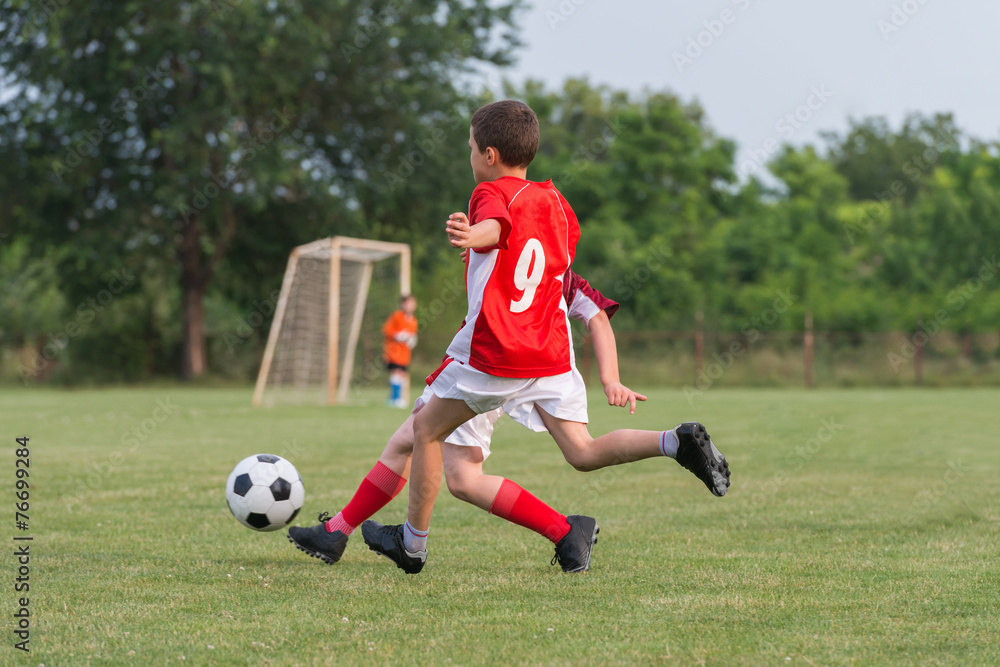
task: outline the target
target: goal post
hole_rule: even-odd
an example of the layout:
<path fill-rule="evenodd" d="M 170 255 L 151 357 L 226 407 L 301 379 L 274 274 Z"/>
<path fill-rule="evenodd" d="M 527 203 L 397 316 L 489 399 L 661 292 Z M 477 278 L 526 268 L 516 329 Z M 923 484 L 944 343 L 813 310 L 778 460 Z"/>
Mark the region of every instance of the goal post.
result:
<path fill-rule="evenodd" d="M 324 402 L 330 405 L 346 400 L 352 387 L 362 338 L 378 339 L 378 346 L 366 345 L 362 355 L 366 357 L 365 378 L 370 378 L 374 355 L 381 361 L 381 324 L 397 308 L 399 296 L 410 294 L 411 250 L 408 244 L 338 236 L 320 240 L 294 248 L 289 257 L 253 396 L 253 406 L 275 402 L 282 396 L 291 396 L 293 402 Z"/>

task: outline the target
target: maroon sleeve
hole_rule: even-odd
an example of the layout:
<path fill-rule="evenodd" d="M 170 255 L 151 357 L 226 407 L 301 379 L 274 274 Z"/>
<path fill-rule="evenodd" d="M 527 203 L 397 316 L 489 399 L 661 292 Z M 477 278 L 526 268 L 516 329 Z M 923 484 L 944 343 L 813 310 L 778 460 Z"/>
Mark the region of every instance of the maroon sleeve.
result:
<path fill-rule="evenodd" d="M 620 304 L 606 297 L 599 291 L 594 288 L 583 278 L 570 269 L 565 273 L 563 291 L 564 297 L 571 312 L 583 310 L 579 306 L 581 302 L 590 301 L 596 308 L 605 312 L 610 320 L 619 308 Z"/>
<path fill-rule="evenodd" d="M 474 249 L 476 252 L 483 253 L 498 249 L 507 249 L 507 243 L 511 229 L 511 221 L 507 205 L 500 190 L 496 185 L 487 182 L 479 184 L 475 189 L 470 200 L 469 213 L 470 224 L 474 225 L 485 220 L 496 219 L 500 225 L 500 235 L 498 243 L 492 246 Z"/>

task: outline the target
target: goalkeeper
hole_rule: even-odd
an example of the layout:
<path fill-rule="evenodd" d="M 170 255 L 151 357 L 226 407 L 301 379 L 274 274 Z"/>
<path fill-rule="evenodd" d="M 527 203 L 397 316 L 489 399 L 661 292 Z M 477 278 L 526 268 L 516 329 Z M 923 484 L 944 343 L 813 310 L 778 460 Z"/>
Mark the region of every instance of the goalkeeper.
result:
<path fill-rule="evenodd" d="M 387 403 L 393 407 L 402 408 L 408 407 L 408 394 L 409 381 L 408 368 L 411 362 L 412 350 L 416 346 L 418 323 L 414 314 L 417 305 L 415 297 L 411 295 L 401 297 L 400 308 L 391 314 L 383 325 L 382 330 L 384 337 L 384 359 L 389 375 L 390 394 Z"/>

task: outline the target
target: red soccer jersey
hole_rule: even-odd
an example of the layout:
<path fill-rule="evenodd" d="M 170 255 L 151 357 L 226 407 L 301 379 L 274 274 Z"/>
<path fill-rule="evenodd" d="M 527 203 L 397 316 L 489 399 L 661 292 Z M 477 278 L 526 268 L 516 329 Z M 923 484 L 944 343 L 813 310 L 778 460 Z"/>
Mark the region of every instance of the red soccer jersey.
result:
<path fill-rule="evenodd" d="M 608 298 L 590 285 L 588 281 L 569 269 L 564 275 L 563 282 L 563 299 L 568 305 L 568 313 L 570 317 L 580 320 L 589 328 L 589 322 L 595 315 L 603 310 L 609 319 L 613 317 L 621 305 Z M 431 385 L 447 365 L 454 360 L 446 355 L 440 366 L 424 379 L 427 385 Z M 466 326 L 464 320 L 460 329 Z"/>
<path fill-rule="evenodd" d="M 579 237 L 579 223 L 569 204 L 549 180 L 539 184 L 510 176 L 477 185 L 470 200 L 469 217 L 472 225 L 495 218 L 502 226 L 498 245 L 470 252 L 466 268 L 466 283 L 469 306 L 466 322 L 447 349 L 449 356 L 487 374 L 503 377 L 520 378 L 546 377 L 567 372 L 571 369 L 572 349 L 566 302 L 563 297 L 563 277 L 572 262 Z"/>

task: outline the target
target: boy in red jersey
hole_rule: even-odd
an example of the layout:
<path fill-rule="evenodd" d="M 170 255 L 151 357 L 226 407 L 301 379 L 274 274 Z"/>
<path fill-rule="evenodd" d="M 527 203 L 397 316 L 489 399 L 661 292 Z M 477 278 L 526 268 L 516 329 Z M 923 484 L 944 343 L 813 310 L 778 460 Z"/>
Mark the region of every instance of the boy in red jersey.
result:
<path fill-rule="evenodd" d="M 503 410 L 497 409 L 475 417 L 455 430 L 445 441 L 443 457 L 449 489 L 454 496 L 506 520 L 534 531 L 558 546 L 569 530 L 567 518 L 509 479 L 483 473 L 483 463 L 490 454 L 494 425 Z M 390 438 L 376 464 L 368 473 L 344 509 L 330 519 L 325 512 L 318 517 L 322 523 L 309 527 L 291 527 L 288 532 L 288 540 L 302 551 L 332 565 L 339 561 L 354 530 L 393 499 L 406 484 L 413 448 L 413 417 L 434 394 L 428 386 L 417 400 L 413 412 Z M 684 465 L 684 453 L 677 445 L 686 440 L 683 432 L 694 424 L 683 424 L 669 431 L 618 430 L 595 439 L 590 436 L 584 423 L 565 422 L 573 437 L 559 443 L 565 457 L 578 470 L 587 471 L 657 456 L 669 456 Z M 637 402 L 647 399 L 620 383 L 615 337 L 609 321 L 620 305 L 604 296 L 580 276 L 569 270 L 563 280 L 563 294 L 570 316 L 583 322 L 591 334 L 601 381 L 610 406 L 628 406 L 633 414 Z M 560 560 L 565 569 L 571 569 L 573 562 Z M 429 386 L 437 376 L 436 372 L 426 379 Z M 712 478 L 701 477 L 712 490 Z"/>
<path fill-rule="evenodd" d="M 500 408 L 473 418 L 454 431 L 446 440 L 443 456 L 450 490 L 454 496 L 512 522 L 530 529 L 557 543 L 568 529 L 566 518 L 508 479 L 485 475 L 481 466 L 489 455 L 494 425 L 503 412 Z M 417 400 L 412 414 L 390 438 L 377 462 L 342 511 L 328 519 L 323 512 L 318 526 L 289 528 L 288 539 L 299 549 L 330 564 L 339 561 L 354 530 L 396 496 L 406 483 L 413 449 L 413 417 L 434 394 L 428 386 Z M 591 333 L 602 383 L 610 405 L 627 406 L 634 413 L 636 401 L 647 399 L 621 384 L 617 368 L 617 351 L 610 320 L 620 305 L 605 297 L 577 274 L 568 271 L 563 281 L 563 292 L 570 316 L 583 322 Z M 616 448 L 617 443 L 609 440 L 593 448 L 602 450 L 605 466 L 628 460 Z M 662 454 L 655 446 L 641 458 Z M 662 433 L 648 432 L 657 443 Z M 438 373 L 427 377 L 427 385 L 432 384 Z M 574 451 L 574 466 L 579 458 Z M 601 456 L 595 451 L 592 460 Z"/>
<path fill-rule="evenodd" d="M 548 430 L 562 448 L 578 446 L 587 421 L 585 386 L 574 365 L 566 303 L 562 295 L 562 280 L 572 262 L 580 227 L 568 203 L 549 181 L 537 183 L 526 180 L 526 171 L 538 147 L 538 122 L 533 111 L 522 103 L 509 100 L 484 106 L 474 114 L 470 129 L 471 166 L 478 184 L 471 197 L 468 217 L 460 212 L 451 215 L 446 226 L 452 247 L 469 249 L 466 275 L 469 309 L 464 325 L 448 348 L 448 358 L 431 386 L 434 394 L 415 418 L 408 519 L 403 526 L 384 526 L 368 520 L 361 529 L 368 547 L 388 557 L 408 573 L 418 573 L 426 561 L 426 542 L 433 505 L 440 489 L 444 441 L 454 430 L 476 416 L 502 407 L 512 418 L 534 431 Z M 686 434 L 677 429 L 676 441 L 686 437 L 674 454 L 685 467 L 694 468 L 718 496 L 728 488 L 728 467 L 701 425 L 690 424 Z M 556 542 L 556 554 L 565 571 L 587 571 L 598 528 L 594 518 L 574 515 L 567 517 Z M 692 452 L 690 464 L 681 460 L 680 449 Z M 518 487 L 513 495 L 517 498 L 525 492 Z M 628 444 L 643 447 L 643 441 Z"/>
<path fill-rule="evenodd" d="M 476 417 L 459 427 L 446 439 L 443 456 L 450 491 L 456 497 L 511 522 L 539 533 L 558 546 L 568 528 L 567 518 L 510 480 L 484 474 L 482 465 L 490 453 L 494 425 L 503 410 L 497 409 Z M 412 413 L 390 438 L 376 464 L 368 473 L 344 509 L 330 519 L 324 511 L 319 518 L 322 523 L 309 527 L 291 527 L 288 532 L 288 540 L 302 551 L 329 564 L 340 561 L 353 530 L 386 505 L 402 490 L 409 472 L 413 446 L 413 417 L 434 394 L 428 387 L 417 400 Z M 569 437 L 558 442 L 566 460 L 578 470 L 587 471 L 657 456 L 670 456 L 689 469 L 697 457 L 679 448 L 680 441 L 690 444 L 683 432 L 694 424 L 682 424 L 669 432 L 618 430 L 596 439 L 591 438 L 585 424 L 566 421 Z M 647 399 L 620 383 L 615 337 L 610 322 L 620 305 L 605 297 L 580 276 L 568 270 L 563 282 L 563 294 L 570 316 L 583 322 L 591 334 L 600 377 L 609 405 L 626 406 L 634 413 L 637 402 Z M 714 493 L 714 479 L 699 475 Z M 437 376 L 436 372 L 426 379 L 429 386 Z"/>

